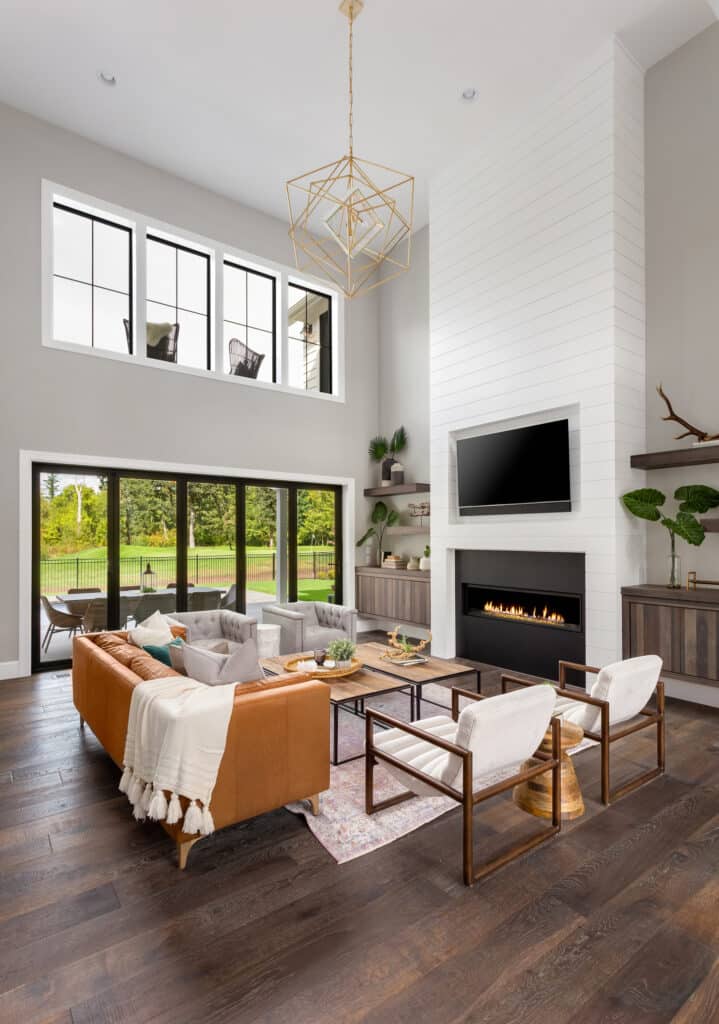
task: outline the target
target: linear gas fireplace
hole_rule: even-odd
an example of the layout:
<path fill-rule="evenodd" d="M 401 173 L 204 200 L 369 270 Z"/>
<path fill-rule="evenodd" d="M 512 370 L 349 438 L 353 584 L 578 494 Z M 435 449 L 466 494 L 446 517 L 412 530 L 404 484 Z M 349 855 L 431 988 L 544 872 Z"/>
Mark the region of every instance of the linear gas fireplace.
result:
<path fill-rule="evenodd" d="M 558 660 L 585 662 L 585 571 L 583 554 L 555 552 L 457 551 L 456 558 L 457 655 L 504 668 L 556 679 Z"/>
<path fill-rule="evenodd" d="M 566 629 L 576 631 L 581 630 L 582 620 L 582 602 L 580 594 L 562 594 L 538 591 L 493 587 L 463 583 L 463 610 L 466 615 L 506 619 L 524 624 Z"/>

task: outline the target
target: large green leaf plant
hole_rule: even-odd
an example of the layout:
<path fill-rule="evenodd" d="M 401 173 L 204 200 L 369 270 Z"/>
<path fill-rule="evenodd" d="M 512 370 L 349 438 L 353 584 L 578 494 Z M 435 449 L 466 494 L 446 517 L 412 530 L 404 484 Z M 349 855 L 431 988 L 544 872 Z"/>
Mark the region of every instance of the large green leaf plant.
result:
<path fill-rule="evenodd" d="M 386 528 L 395 525 L 399 520 L 399 514 L 395 509 L 391 509 L 381 500 L 375 503 L 371 515 L 371 522 L 372 524 L 357 542 L 357 547 L 360 547 L 373 537 L 377 539 L 379 553 L 380 557 L 383 549 L 383 539 Z"/>
<path fill-rule="evenodd" d="M 678 488 L 674 494 L 674 499 L 680 503 L 678 509 L 673 517 L 660 511 L 666 501 L 666 495 L 657 489 L 651 488 L 643 488 L 628 492 L 622 496 L 622 501 L 627 510 L 635 516 L 648 521 L 657 522 L 668 530 L 671 542 L 671 555 L 675 556 L 675 540 L 677 536 L 695 546 L 701 545 L 705 538 L 705 529 L 696 516 L 719 506 L 719 491 L 707 485 L 687 485 Z M 672 586 L 678 582 L 672 579 Z"/>

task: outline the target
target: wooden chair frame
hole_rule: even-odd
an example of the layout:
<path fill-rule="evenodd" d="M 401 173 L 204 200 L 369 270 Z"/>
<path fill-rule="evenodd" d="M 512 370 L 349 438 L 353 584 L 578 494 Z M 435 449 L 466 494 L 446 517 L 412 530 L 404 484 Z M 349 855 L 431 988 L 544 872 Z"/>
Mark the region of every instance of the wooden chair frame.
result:
<path fill-rule="evenodd" d="M 383 761 L 414 777 L 460 804 L 463 810 L 463 883 L 469 886 L 559 833 L 562 825 L 561 815 L 560 724 L 558 719 L 552 720 L 552 755 L 537 751 L 533 756 L 539 763 L 477 793 L 473 791 L 473 756 L 471 751 L 383 713 L 369 708 L 366 712 L 365 787 L 365 810 L 369 815 L 417 796 L 409 790 L 379 802 L 374 802 L 374 768 L 378 761 Z M 475 806 L 549 770 L 553 773 L 552 824 L 517 844 L 475 870 L 474 863 L 474 845 L 473 812 Z M 460 758 L 462 762 L 462 790 L 453 788 L 374 746 L 373 721 L 403 731 Z M 476 701 L 486 699 L 484 695 L 453 687 L 451 714 L 454 721 L 459 719 L 459 697 Z"/>
<path fill-rule="evenodd" d="M 585 692 L 567 689 L 567 672 L 572 671 L 586 672 L 597 674 L 602 670 L 596 667 L 565 661 L 559 661 L 559 685 L 554 687 L 558 695 L 596 707 L 600 710 L 600 733 L 584 730 L 585 737 L 600 744 L 601 756 L 601 800 L 604 805 L 608 805 L 663 774 L 666 768 L 665 688 L 663 681 L 659 680 L 656 687 L 656 711 L 647 706 L 638 713 L 643 719 L 612 732 L 610 726 L 610 703 L 591 696 Z M 610 783 L 610 748 L 613 743 L 637 732 L 657 725 L 657 767 L 640 774 L 612 791 Z M 507 692 L 507 684 L 526 686 L 547 684 L 528 680 L 504 673 L 501 677 L 502 693 Z"/>

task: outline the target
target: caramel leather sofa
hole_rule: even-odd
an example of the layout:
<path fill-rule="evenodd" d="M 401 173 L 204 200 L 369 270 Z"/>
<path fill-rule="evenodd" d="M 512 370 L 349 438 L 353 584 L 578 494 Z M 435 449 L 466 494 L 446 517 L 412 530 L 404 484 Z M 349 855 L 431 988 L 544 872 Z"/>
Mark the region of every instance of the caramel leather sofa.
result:
<path fill-rule="evenodd" d="M 237 685 L 225 750 L 211 804 L 216 829 L 226 827 L 300 799 L 310 798 L 314 814 L 319 811 L 319 794 L 329 787 L 329 686 L 299 673 Z M 115 764 L 122 765 L 132 690 L 142 680 L 178 674 L 128 641 L 125 631 L 78 635 L 73 642 L 73 700 L 83 725 L 86 721 Z M 180 826 L 160 822 L 177 844 L 180 869 L 185 867 L 190 848 L 202 837 L 185 835 Z M 173 633 L 181 636 L 184 630 L 174 626 Z"/>

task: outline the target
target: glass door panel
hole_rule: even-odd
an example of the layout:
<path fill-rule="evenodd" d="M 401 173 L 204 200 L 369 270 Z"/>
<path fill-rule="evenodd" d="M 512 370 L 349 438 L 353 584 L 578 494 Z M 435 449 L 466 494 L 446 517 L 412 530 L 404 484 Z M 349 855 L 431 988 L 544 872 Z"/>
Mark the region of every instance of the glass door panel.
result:
<path fill-rule="evenodd" d="M 158 610 L 167 615 L 177 609 L 177 525 L 176 521 L 177 485 L 174 480 L 121 476 L 119 483 L 119 521 L 120 547 L 119 572 L 119 617 L 121 627 L 144 620 Z"/>
<path fill-rule="evenodd" d="M 237 610 L 236 563 L 236 487 L 232 484 L 221 484 L 209 482 L 189 482 L 187 494 L 187 601 L 189 611 L 207 610 L 222 607 Z"/>
<path fill-rule="evenodd" d="M 247 485 L 245 491 L 246 588 L 245 592 L 246 614 L 262 622 L 262 606 L 287 601 L 289 590 L 289 493 L 287 488 Z"/>
<path fill-rule="evenodd" d="M 71 657 L 72 637 L 84 631 L 95 632 L 107 627 L 108 548 L 107 535 L 108 479 L 99 473 L 39 472 L 35 478 L 39 547 L 36 551 L 36 579 L 39 583 L 34 616 L 36 662 L 45 663 L 63 661 Z"/>
<path fill-rule="evenodd" d="M 337 600 L 335 594 L 336 558 L 335 553 L 335 491 L 317 488 L 297 488 L 297 600 L 329 602 L 333 603 Z"/>

